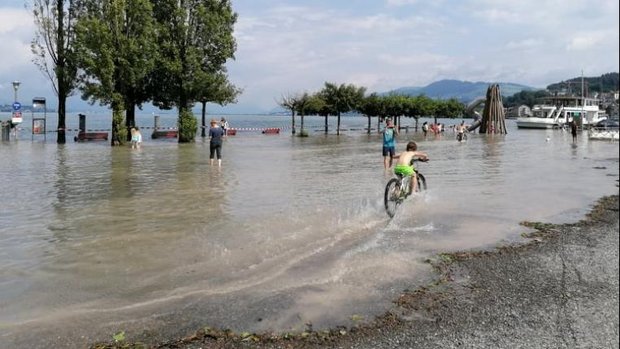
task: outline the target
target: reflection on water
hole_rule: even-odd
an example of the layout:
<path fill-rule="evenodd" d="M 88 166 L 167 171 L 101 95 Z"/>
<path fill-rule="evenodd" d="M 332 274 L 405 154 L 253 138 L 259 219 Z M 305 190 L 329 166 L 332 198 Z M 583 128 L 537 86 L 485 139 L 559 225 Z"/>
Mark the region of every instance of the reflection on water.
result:
<path fill-rule="evenodd" d="M 517 241 L 524 229 L 517 224 L 524 220 L 563 222 L 578 220 L 599 196 L 617 193 L 618 165 L 618 144 L 580 139 L 574 147 L 569 134 L 559 131 L 519 131 L 512 123 L 507 136 L 472 134 L 466 142 L 458 143 L 450 132 L 436 138 L 412 132 L 400 134 L 398 149 L 402 150 L 407 140 L 415 140 L 432 160 L 417 167 L 427 176 L 429 191 L 406 202 L 391 221 L 383 210 L 383 187 L 391 175 L 382 169 L 380 135 L 351 132 L 339 136 L 316 133 L 307 138 L 241 132 L 224 143 L 222 168 L 208 166 L 208 141 L 184 145 L 146 140 L 142 149 L 112 148 L 102 143 L 65 144 L 21 140 L 0 144 L 1 173 L 5 181 L 0 196 L 0 347 L 46 347 L 50 339 L 61 337 L 65 346 L 82 347 L 95 340 L 110 340 L 110 334 L 124 329 L 131 339 L 149 335 L 144 329 L 165 335 L 209 325 L 243 330 L 300 330 L 310 321 L 317 327 L 348 323 L 351 314 L 364 314 L 369 318 L 385 310 L 399 290 L 429 281 L 430 273 L 423 260 L 436 252 L 489 247 L 505 241 Z M 364 126 L 366 121 L 344 120 Z"/>

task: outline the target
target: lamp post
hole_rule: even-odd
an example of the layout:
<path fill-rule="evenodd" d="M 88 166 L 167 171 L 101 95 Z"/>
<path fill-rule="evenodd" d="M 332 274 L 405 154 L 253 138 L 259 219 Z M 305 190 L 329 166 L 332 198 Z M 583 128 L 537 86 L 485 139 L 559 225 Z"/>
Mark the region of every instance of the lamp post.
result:
<path fill-rule="evenodd" d="M 14 101 L 16 102 L 18 101 L 17 96 L 17 92 L 21 82 L 16 80 L 12 82 L 12 83 L 14 90 Z"/>

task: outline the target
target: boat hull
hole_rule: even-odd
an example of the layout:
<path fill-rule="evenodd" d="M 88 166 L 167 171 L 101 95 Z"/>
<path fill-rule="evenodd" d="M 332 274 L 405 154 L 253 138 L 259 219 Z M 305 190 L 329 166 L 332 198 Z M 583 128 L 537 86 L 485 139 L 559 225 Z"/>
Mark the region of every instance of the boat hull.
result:
<path fill-rule="evenodd" d="M 518 128 L 531 129 L 547 129 L 558 128 L 562 126 L 552 119 L 528 117 L 529 118 L 517 118 L 516 124 Z"/>

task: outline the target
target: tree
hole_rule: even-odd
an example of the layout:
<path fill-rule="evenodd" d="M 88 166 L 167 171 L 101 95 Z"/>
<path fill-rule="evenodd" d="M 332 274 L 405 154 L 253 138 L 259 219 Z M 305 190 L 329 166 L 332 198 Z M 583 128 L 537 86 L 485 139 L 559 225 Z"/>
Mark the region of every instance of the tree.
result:
<path fill-rule="evenodd" d="M 147 0 L 85 0 L 85 13 L 77 22 L 75 47 L 79 58 L 80 76 L 80 88 L 84 99 L 111 106 L 113 115 L 111 145 L 120 145 L 128 138 L 127 129 L 122 129 L 123 113 L 129 105 L 133 108 L 141 94 L 134 92 L 140 90 L 146 78 L 154 65 L 153 57 L 155 50 L 153 38 L 154 31 L 151 2 Z M 126 124 L 133 125 L 133 120 Z"/>
<path fill-rule="evenodd" d="M 295 128 L 295 115 L 297 108 L 298 98 L 293 95 L 289 94 L 281 97 L 281 98 L 278 102 L 279 105 L 284 108 L 290 111 L 291 112 L 292 128 L 292 132 L 293 136 L 296 133 Z"/>
<path fill-rule="evenodd" d="M 304 128 L 304 118 L 307 113 L 311 113 L 316 110 L 320 110 L 324 105 L 323 100 L 319 98 L 315 95 L 311 95 L 305 92 L 298 97 L 297 104 L 297 111 L 300 116 L 301 120 L 301 127 L 300 136 L 305 137 L 308 135 Z"/>
<path fill-rule="evenodd" d="M 436 114 L 437 114 L 443 117 L 452 118 L 456 118 L 462 115 L 465 110 L 465 106 L 455 98 L 452 98 L 448 100 L 441 100 L 437 101 L 437 107 Z"/>
<path fill-rule="evenodd" d="M 223 106 L 227 104 L 236 102 L 236 98 L 242 91 L 229 82 L 226 75 L 221 72 L 213 74 L 209 74 L 201 70 L 200 74 L 204 74 L 204 77 L 198 79 L 194 87 L 196 89 L 195 94 L 199 96 L 198 100 L 202 105 L 202 119 L 201 136 L 206 138 L 206 103 L 211 102 Z"/>
<path fill-rule="evenodd" d="M 370 134 L 371 132 L 371 116 L 379 116 L 382 112 L 382 106 L 381 101 L 382 97 L 380 97 L 377 93 L 373 93 L 366 97 L 365 97 L 363 101 L 359 110 L 362 114 L 367 116 L 368 122 L 367 133 Z"/>
<path fill-rule="evenodd" d="M 195 87 L 203 84 L 199 80 L 204 78 L 206 74 L 225 73 L 224 65 L 228 59 L 233 59 L 237 44 L 232 34 L 237 15 L 232 10 L 232 6 L 230 0 L 152 0 L 157 24 L 157 38 L 160 55 L 157 67 L 152 76 L 153 96 L 154 104 L 167 110 L 175 106 L 179 109 L 179 143 L 194 141 L 196 129 L 192 130 L 192 123 L 188 120 L 180 120 L 188 117 L 193 118 L 189 112 L 192 105 L 202 97 L 202 89 Z M 181 128 L 190 127 L 184 131 Z"/>
<path fill-rule="evenodd" d="M 340 135 L 340 119 L 341 113 L 344 113 L 355 110 L 361 107 L 366 88 L 362 87 L 356 87 L 351 84 L 347 85 L 343 84 L 339 86 L 335 84 L 326 82 L 324 88 L 320 93 L 325 102 L 330 114 L 337 116 L 337 135 Z"/>
<path fill-rule="evenodd" d="M 74 59 L 73 48 L 75 36 L 74 28 L 77 18 L 77 8 L 72 0 L 33 0 L 33 9 L 34 21 L 36 29 L 34 38 L 31 44 L 31 49 L 34 56 L 33 61 L 51 82 L 55 93 L 58 99 L 58 105 L 57 144 L 66 144 L 66 101 L 76 87 L 77 68 Z"/>

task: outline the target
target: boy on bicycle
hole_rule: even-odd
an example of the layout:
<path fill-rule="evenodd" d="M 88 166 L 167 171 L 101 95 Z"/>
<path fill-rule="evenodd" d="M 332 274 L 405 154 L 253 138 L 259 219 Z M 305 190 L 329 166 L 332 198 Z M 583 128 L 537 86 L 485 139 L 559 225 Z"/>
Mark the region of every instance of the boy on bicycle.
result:
<path fill-rule="evenodd" d="M 414 141 L 409 141 L 406 147 L 406 151 L 395 155 L 393 159 L 398 159 L 394 168 L 394 172 L 396 175 L 407 176 L 411 176 L 411 187 L 412 192 L 416 192 L 418 184 L 417 173 L 411 161 L 417 158 L 421 161 L 428 161 L 428 157 L 426 153 L 421 152 L 417 151 L 417 145 Z"/>

